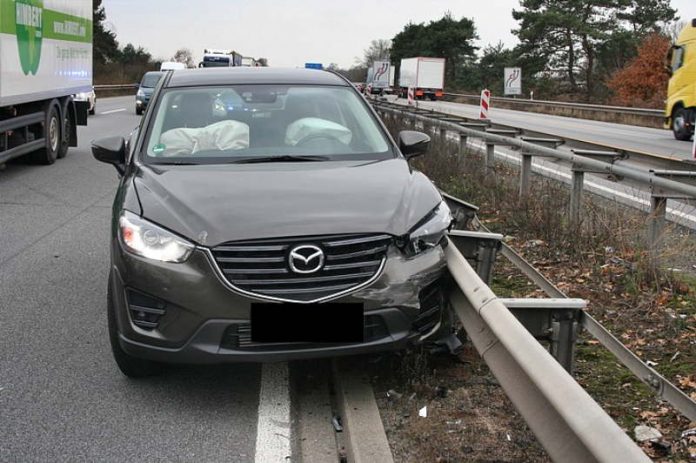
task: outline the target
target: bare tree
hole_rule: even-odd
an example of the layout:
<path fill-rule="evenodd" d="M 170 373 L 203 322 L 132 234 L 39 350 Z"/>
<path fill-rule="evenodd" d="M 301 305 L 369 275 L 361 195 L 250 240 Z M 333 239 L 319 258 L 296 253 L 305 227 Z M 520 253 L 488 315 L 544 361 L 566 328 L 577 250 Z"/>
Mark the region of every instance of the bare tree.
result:
<path fill-rule="evenodd" d="M 173 61 L 185 64 L 187 68 L 191 68 L 195 67 L 192 51 L 187 48 L 179 48 L 176 52 L 172 58 L 172 62 Z"/>
<path fill-rule="evenodd" d="M 372 40 L 369 47 L 364 50 L 364 55 L 361 64 L 366 67 L 370 67 L 374 61 L 383 60 L 389 60 L 391 47 L 391 40 L 381 39 Z"/>

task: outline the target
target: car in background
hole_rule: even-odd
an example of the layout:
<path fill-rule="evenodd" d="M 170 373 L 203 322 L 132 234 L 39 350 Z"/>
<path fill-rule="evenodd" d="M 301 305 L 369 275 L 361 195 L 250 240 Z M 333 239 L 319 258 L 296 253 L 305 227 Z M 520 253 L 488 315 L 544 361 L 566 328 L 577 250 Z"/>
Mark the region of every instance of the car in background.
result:
<path fill-rule="evenodd" d="M 159 372 L 168 363 L 266 362 L 396 350 L 455 337 L 445 296 L 447 234 L 453 218 L 437 187 L 423 174 L 409 165 L 409 159 L 426 152 L 431 137 L 416 131 L 401 131 L 395 141 L 370 105 L 343 76 L 318 70 L 233 67 L 165 73 L 151 104 L 150 117 L 127 140 L 118 136 L 92 142 L 94 158 L 114 165 L 121 176 L 112 211 L 107 309 L 110 341 L 115 361 L 124 374 L 134 378 Z"/>
<path fill-rule="evenodd" d="M 84 102 L 88 102 L 89 106 L 88 107 L 88 112 L 90 115 L 94 115 L 96 111 L 96 100 L 97 100 L 95 91 L 93 86 L 91 92 L 82 92 L 74 95 L 73 98 L 74 101 Z"/>
<path fill-rule="evenodd" d="M 162 72 L 156 71 L 146 72 L 141 81 L 136 96 L 136 108 L 135 110 L 137 115 L 142 115 L 148 104 L 156 86 L 160 79 L 165 74 Z"/>
<path fill-rule="evenodd" d="M 186 69 L 186 65 L 184 63 L 176 62 L 163 62 L 160 67 L 160 71 L 166 71 L 181 70 Z"/>

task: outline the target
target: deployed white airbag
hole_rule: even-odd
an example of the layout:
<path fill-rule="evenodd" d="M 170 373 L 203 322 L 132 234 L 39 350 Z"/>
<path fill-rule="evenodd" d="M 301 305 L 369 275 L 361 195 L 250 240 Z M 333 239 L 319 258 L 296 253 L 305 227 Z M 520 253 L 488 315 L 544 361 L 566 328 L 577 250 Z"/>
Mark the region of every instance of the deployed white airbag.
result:
<path fill-rule="evenodd" d="M 285 144 L 294 146 L 303 139 L 309 137 L 322 137 L 335 139 L 347 145 L 351 142 L 352 136 L 352 132 L 344 126 L 334 122 L 325 119 L 308 117 L 297 120 L 288 126 L 286 131 Z"/>
<path fill-rule="evenodd" d="M 249 147 L 249 125 L 238 121 L 225 120 L 200 128 L 179 128 L 170 130 L 163 133 L 160 138 L 160 144 L 155 147 L 155 154 L 163 157 L 191 155 L 201 151 L 214 150 L 219 150 L 223 151 L 244 149 Z"/>

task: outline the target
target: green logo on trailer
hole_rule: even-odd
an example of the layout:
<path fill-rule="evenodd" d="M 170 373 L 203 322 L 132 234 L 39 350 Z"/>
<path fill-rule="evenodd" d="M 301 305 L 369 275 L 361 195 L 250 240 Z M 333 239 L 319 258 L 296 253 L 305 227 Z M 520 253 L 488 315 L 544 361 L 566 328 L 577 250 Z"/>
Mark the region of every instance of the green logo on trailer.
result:
<path fill-rule="evenodd" d="M 41 55 L 43 32 L 43 0 L 16 0 L 15 4 L 16 12 L 16 34 L 21 65 L 23 71 L 25 75 L 31 74 L 36 75 L 39 67 Z"/>

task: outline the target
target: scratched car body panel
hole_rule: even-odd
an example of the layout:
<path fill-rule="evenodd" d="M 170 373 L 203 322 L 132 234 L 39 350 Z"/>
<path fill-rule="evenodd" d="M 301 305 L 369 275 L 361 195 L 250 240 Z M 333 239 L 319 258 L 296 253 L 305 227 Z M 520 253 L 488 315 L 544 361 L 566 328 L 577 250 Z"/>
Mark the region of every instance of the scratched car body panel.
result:
<path fill-rule="evenodd" d="M 128 376 L 142 376 L 158 371 L 165 363 L 207 363 L 280 360 L 354 354 L 405 348 L 412 344 L 436 340 L 449 333 L 441 289 L 445 277 L 444 236 L 452 221 L 449 210 L 428 178 L 409 166 L 407 157 L 419 154 L 427 147 L 427 135 L 404 131 L 396 142 L 350 83 L 337 75 L 317 70 L 234 69 L 178 71 L 164 77 L 153 94 L 151 106 L 126 148 L 122 140 L 95 141 L 93 150 L 97 159 L 114 164 L 122 175 L 113 210 L 108 306 L 112 348 L 119 367 Z M 337 310 L 360 307 L 365 318 L 360 342 L 332 342 L 341 326 L 314 326 L 303 314 L 302 307 Z M 253 327 L 273 327 L 273 320 L 263 320 L 263 303 L 285 304 L 298 318 L 286 329 L 313 334 L 309 343 L 278 331 L 277 342 L 256 342 Z"/>

